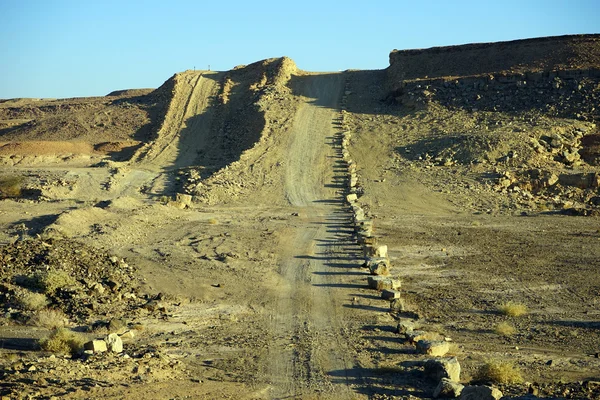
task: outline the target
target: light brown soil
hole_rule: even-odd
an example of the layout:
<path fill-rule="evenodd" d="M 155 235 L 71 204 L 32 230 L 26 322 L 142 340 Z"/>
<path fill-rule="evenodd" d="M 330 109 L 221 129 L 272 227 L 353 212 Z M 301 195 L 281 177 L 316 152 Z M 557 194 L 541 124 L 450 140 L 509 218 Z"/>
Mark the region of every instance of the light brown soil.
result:
<path fill-rule="evenodd" d="M 593 113 L 571 118 L 566 111 L 559 116 L 531 111 L 474 111 L 448 105 L 437 97 L 410 105 L 391 100 L 387 71 L 351 71 L 321 74 L 298 71 L 289 58 L 267 60 L 225 72 L 188 71 L 175 75 L 154 93 L 117 92 L 120 103 L 97 99 L 60 100 L 61 104 L 78 104 L 69 112 L 56 111 L 56 119 L 88 121 L 93 111 L 135 116 L 126 128 L 78 135 L 66 128 L 44 136 L 44 121 L 39 118 L 35 132 L 21 123 L 2 129 L 0 139 L 7 144 L 2 174 L 25 176 L 27 190 L 22 198 L 0 200 L 0 241 L 26 250 L 67 239 L 98 250 L 99 257 L 116 257 L 136 269 L 136 301 L 113 297 L 114 312 L 129 310 L 125 318 L 137 335 L 125 343 L 124 355 L 53 357 L 36 349 L 35 339 L 48 335 L 48 329 L 30 327 L 25 313 L 6 303 L 0 334 L 5 347 L 0 351 L 0 394 L 38 398 L 215 398 L 389 399 L 430 398 L 437 383 L 423 377 L 423 356 L 395 332 L 397 321 L 377 292 L 367 288 L 362 252 L 357 243 L 347 202 L 347 171 L 342 161 L 341 132 L 351 131 L 350 153 L 357 164 L 362 194 L 359 201 L 373 219 L 379 243 L 389 246 L 393 277 L 400 277 L 409 312 L 431 335 L 448 338 L 463 368 L 461 380 L 467 384 L 485 359 L 512 360 L 542 397 L 593 398 L 599 393 L 589 381 L 600 381 L 598 312 L 600 241 L 594 196 L 599 196 L 598 187 L 577 188 L 560 182 L 535 191 L 525 173 L 534 167 L 546 174 L 568 175 L 600 173 L 599 166 L 585 161 L 567 165 L 557 152 L 533 150 L 528 139 L 556 133 L 566 142 L 572 132 L 596 133 Z M 107 334 L 110 310 L 69 320 L 91 339 Z M 14 119 L 23 120 L 47 106 L 23 100 L 11 104 Z M 519 318 L 500 315 L 496 309 L 508 300 L 525 304 L 530 312 Z M 503 320 L 516 327 L 516 334 L 507 338 L 494 333 L 494 327 Z M 506 395 L 524 395 L 528 384 L 499 385 Z M 9 283 L 0 288 L 4 296 L 20 289 Z M 95 299 L 101 311 L 111 308 L 102 296 Z M 598 93 L 592 86 L 580 96 L 589 100 Z M 519 176 L 507 186 L 500 185 L 504 176 Z M 175 193 L 194 195 L 191 204 Z M 512 149 L 518 156 L 503 158 Z M 567 146 L 581 146 L 574 138 Z M 68 264 L 76 266 L 78 254 Z"/>

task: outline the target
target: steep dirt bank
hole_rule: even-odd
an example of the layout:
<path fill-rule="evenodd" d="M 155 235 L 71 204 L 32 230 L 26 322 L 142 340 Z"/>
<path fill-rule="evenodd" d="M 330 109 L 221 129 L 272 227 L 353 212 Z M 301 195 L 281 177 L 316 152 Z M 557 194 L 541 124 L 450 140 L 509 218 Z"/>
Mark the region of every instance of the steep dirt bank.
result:
<path fill-rule="evenodd" d="M 480 75 L 498 72 L 521 73 L 532 71 L 542 71 L 600 68 L 600 35 L 567 35 L 569 36 L 549 37 L 490 43 L 483 43 L 410 50 L 394 50 L 389 54 L 390 66 L 387 70 L 388 80 L 392 86 L 403 80 L 419 78 L 427 78 Z"/>
<path fill-rule="evenodd" d="M 146 168 L 159 168 L 169 172 L 187 168 L 184 184 L 189 193 L 198 194 L 195 182 L 208 177 L 239 159 L 245 151 L 254 147 L 262 137 L 266 136 L 267 122 L 264 116 L 264 104 L 269 102 L 285 86 L 296 66 L 287 58 L 271 59 L 240 67 L 225 73 L 217 73 L 209 71 L 186 71 L 171 78 L 172 84 L 171 98 L 164 118 L 154 140 L 143 146 L 131 161 Z M 181 179 L 165 173 L 159 180 L 172 182 L 153 185 L 152 191 L 158 193 L 182 187 L 175 182 Z"/>

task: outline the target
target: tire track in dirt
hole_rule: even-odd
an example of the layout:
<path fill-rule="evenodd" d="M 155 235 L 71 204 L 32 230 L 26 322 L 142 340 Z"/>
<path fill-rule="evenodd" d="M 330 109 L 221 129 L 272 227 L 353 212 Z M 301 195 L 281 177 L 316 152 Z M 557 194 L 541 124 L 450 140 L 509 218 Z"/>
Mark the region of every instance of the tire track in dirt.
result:
<path fill-rule="evenodd" d="M 133 158 L 133 162 L 144 168 L 155 170 L 159 168 L 163 172 L 156 175 L 151 185 L 153 193 L 162 193 L 169 185 L 168 171 L 193 165 L 198 155 L 198 151 L 207 145 L 207 140 L 210 136 L 210 122 L 212 118 L 211 100 L 218 92 L 220 73 L 207 71 L 188 71 L 178 74 L 173 96 L 170 103 L 169 108 L 158 134 L 157 139 Z"/>
<path fill-rule="evenodd" d="M 280 273 L 284 283 L 271 317 L 271 333 L 275 339 L 269 349 L 266 372 L 269 376 L 272 387 L 271 395 L 275 398 L 316 395 L 320 398 L 350 399 L 354 395 L 346 377 L 354 365 L 343 332 L 341 295 L 337 293 L 342 290 L 336 278 L 339 272 L 351 267 L 347 250 L 350 233 L 343 228 L 350 223 L 349 216 L 342 208 L 343 200 L 342 187 L 334 173 L 334 164 L 340 150 L 335 148 L 333 121 L 336 115 L 343 84 L 343 74 L 301 75 L 293 84 L 295 93 L 308 98 L 296 113 L 288 149 L 285 176 L 285 194 L 291 205 L 301 208 L 301 218 L 297 226 L 284 234 Z"/>

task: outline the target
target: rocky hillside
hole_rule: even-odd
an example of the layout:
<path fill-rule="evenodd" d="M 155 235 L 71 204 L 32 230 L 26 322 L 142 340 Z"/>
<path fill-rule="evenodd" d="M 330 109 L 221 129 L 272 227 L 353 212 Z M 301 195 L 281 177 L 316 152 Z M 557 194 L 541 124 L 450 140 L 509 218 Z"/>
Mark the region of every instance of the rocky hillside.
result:
<path fill-rule="evenodd" d="M 478 75 L 501 72 L 512 73 L 522 73 L 536 71 L 587 69 L 600 67 L 600 34 L 592 35 L 572 35 L 556 37 L 546 37 L 503 42 L 470 44 L 455 46 L 435 47 L 427 49 L 393 50 L 389 55 L 390 65 L 387 71 L 391 87 L 404 80 L 410 79 Z"/>

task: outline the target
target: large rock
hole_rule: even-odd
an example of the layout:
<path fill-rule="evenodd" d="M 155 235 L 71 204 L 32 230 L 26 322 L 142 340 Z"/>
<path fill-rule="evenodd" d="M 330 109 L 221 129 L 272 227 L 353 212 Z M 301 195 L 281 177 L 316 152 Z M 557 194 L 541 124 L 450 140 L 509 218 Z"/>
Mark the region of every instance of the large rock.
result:
<path fill-rule="evenodd" d="M 402 334 L 406 334 L 406 333 L 414 331 L 418 327 L 416 322 L 414 320 L 406 318 L 401 318 L 398 323 L 397 328 L 397 333 Z"/>
<path fill-rule="evenodd" d="M 370 258 L 366 260 L 366 265 L 372 275 L 389 275 L 389 260 L 386 258 Z"/>
<path fill-rule="evenodd" d="M 373 289 L 380 291 L 387 289 L 394 290 L 398 290 L 401 286 L 401 281 L 399 280 L 380 275 L 375 275 L 367 277 L 368 286 Z"/>
<path fill-rule="evenodd" d="M 94 352 L 92 353 L 97 353 L 106 352 L 107 350 L 107 343 L 103 340 L 93 340 L 84 344 L 84 349 L 87 350 Z"/>
<path fill-rule="evenodd" d="M 456 357 L 447 358 L 433 359 L 426 361 L 424 368 L 425 375 L 429 378 L 435 381 L 439 381 L 443 378 L 447 378 L 451 380 L 456 382 L 460 381 L 460 376 L 461 368 L 459 363 Z"/>
<path fill-rule="evenodd" d="M 134 331 L 130 330 L 128 330 L 118 336 L 122 337 L 120 338 L 123 339 L 132 339 L 136 336 L 135 335 Z"/>
<path fill-rule="evenodd" d="M 397 299 L 401 298 L 401 292 L 397 290 L 388 289 L 384 289 L 381 293 L 381 298 L 383 299 L 390 300 Z"/>
<path fill-rule="evenodd" d="M 416 344 L 416 348 L 419 353 L 437 357 L 443 356 L 450 351 L 450 346 L 448 342 L 444 341 L 419 340 Z"/>
<path fill-rule="evenodd" d="M 375 276 L 368 276 L 367 279 L 367 283 L 369 288 L 373 289 L 380 290 L 381 281 L 388 279 L 387 277 L 378 275 L 373 275 Z"/>
<path fill-rule="evenodd" d="M 460 396 L 460 400 L 499 400 L 502 396 L 502 392 L 495 388 L 487 386 L 467 386 L 463 388 Z"/>
<path fill-rule="evenodd" d="M 376 246 L 374 254 L 375 256 L 376 257 L 387 258 L 388 256 L 388 249 L 387 245 L 381 245 L 377 247 Z"/>
<path fill-rule="evenodd" d="M 397 298 L 390 301 L 390 311 L 393 312 L 398 313 L 406 311 L 406 305 L 403 298 Z"/>
<path fill-rule="evenodd" d="M 445 398 L 456 398 L 460 396 L 464 388 L 464 385 L 453 381 L 447 378 L 442 378 L 434 391 L 433 396 L 435 399 L 440 397 Z"/>
<path fill-rule="evenodd" d="M 365 220 L 366 218 L 364 210 L 361 208 L 355 208 L 354 211 L 354 221 L 358 223 L 359 222 Z"/>
<path fill-rule="evenodd" d="M 184 205 L 184 206 L 189 207 L 192 205 L 192 196 L 188 194 L 177 193 L 176 196 L 176 202 L 177 202 Z"/>
<path fill-rule="evenodd" d="M 112 333 L 108 335 L 106 339 L 106 343 L 108 348 L 111 352 L 120 353 L 123 351 L 123 343 L 121 337 L 119 337 L 119 335 L 115 333 Z"/>
<path fill-rule="evenodd" d="M 412 330 L 404 333 L 405 337 L 409 342 L 410 342 L 414 344 L 419 343 L 417 342 L 422 341 L 426 340 L 428 334 L 424 331 L 420 330 Z"/>

